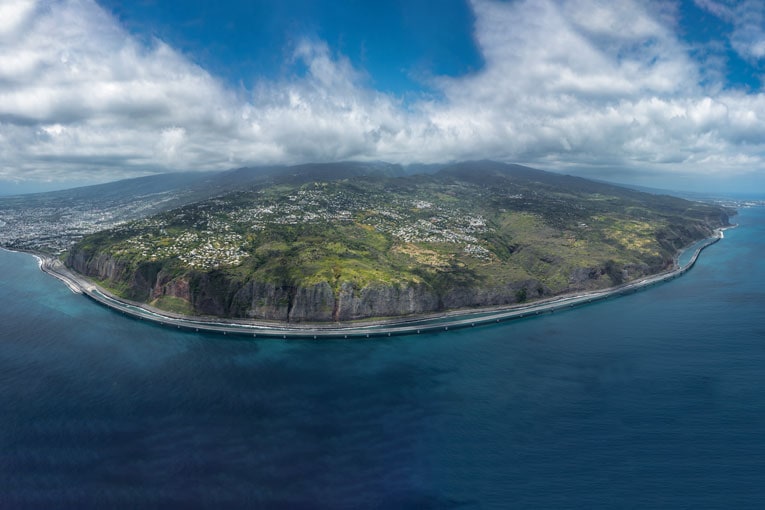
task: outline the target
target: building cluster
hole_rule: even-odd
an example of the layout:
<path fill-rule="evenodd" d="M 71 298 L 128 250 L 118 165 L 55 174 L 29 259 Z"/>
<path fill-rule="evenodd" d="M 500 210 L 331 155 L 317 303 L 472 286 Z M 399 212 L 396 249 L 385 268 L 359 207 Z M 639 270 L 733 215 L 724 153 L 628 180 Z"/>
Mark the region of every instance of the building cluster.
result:
<path fill-rule="evenodd" d="M 151 260 L 176 258 L 190 267 L 202 270 L 241 264 L 248 255 L 246 248 L 247 232 L 255 233 L 282 225 L 296 225 L 314 223 L 362 223 L 403 243 L 448 243 L 463 247 L 462 253 L 481 260 L 489 260 L 491 254 L 481 243 L 481 234 L 490 231 L 483 217 L 443 205 L 426 193 L 414 197 L 395 193 L 377 193 L 341 185 L 315 183 L 283 196 L 266 189 L 239 204 L 237 200 L 221 197 L 160 215 L 129 222 L 125 221 L 137 215 L 136 208 L 149 207 L 145 204 L 114 204 L 110 207 L 91 207 L 86 204 L 50 207 L 0 207 L 0 245 L 12 248 L 61 253 L 87 234 L 112 228 L 115 239 L 123 239 L 115 244 L 116 253 Z"/>
<path fill-rule="evenodd" d="M 265 200 L 256 206 L 241 208 L 229 213 L 230 219 L 254 230 L 262 230 L 269 225 L 295 225 L 313 222 L 349 222 L 354 220 L 352 211 L 361 206 L 352 195 L 330 194 L 325 191 L 324 186 L 318 184 L 312 189 L 301 189 L 281 200 Z"/>
<path fill-rule="evenodd" d="M 173 258 L 177 258 L 187 266 L 195 269 L 206 270 L 228 266 L 240 265 L 249 254 L 242 249 L 245 240 L 240 234 L 230 231 L 226 224 L 224 229 L 214 231 L 210 230 L 194 231 L 182 231 L 175 235 L 165 229 L 158 230 L 154 233 L 148 232 L 128 238 L 119 245 L 115 251 L 116 255 L 129 255 L 152 261 Z"/>
<path fill-rule="evenodd" d="M 253 200 L 239 207 L 234 200 L 228 205 L 220 199 L 218 205 L 207 202 L 167 217 L 164 223 L 155 218 L 134 223 L 131 227 L 143 233 L 130 236 L 122 245 L 123 254 L 135 254 L 153 261 L 173 256 L 191 268 L 206 269 L 239 265 L 247 256 L 245 238 L 241 233 L 253 233 L 286 225 L 357 222 L 367 225 L 404 243 L 448 243 L 463 247 L 462 253 L 481 260 L 491 260 L 491 254 L 481 243 L 479 235 L 489 230 L 485 218 L 462 212 L 458 209 L 443 207 L 431 200 L 390 195 L 355 192 L 318 183 L 312 187 L 304 188 L 284 196 L 271 196 L 262 192 Z M 188 228 L 179 228 L 178 224 L 186 224 Z"/>
<path fill-rule="evenodd" d="M 0 246 L 13 249 L 44 252 L 56 255 L 60 254 L 85 235 L 117 225 L 121 222 L 119 210 L 97 210 L 90 207 L 46 207 L 12 207 L 0 205 Z"/>
<path fill-rule="evenodd" d="M 316 184 L 313 188 L 302 189 L 280 201 L 272 201 L 249 208 L 241 209 L 231 214 L 230 218 L 257 230 L 266 229 L 268 225 L 295 224 L 314 222 L 346 222 L 357 221 L 371 226 L 381 233 L 389 234 L 399 241 L 410 243 L 453 243 L 474 246 L 465 253 L 478 258 L 486 258 L 484 252 L 480 250 L 480 241 L 475 235 L 489 231 L 484 218 L 438 205 L 431 199 L 403 197 L 393 194 L 355 193 L 346 188 L 334 189 L 325 185 Z"/>
<path fill-rule="evenodd" d="M 53 194 L 25 195 L 0 199 L 0 246 L 13 249 L 35 251 L 58 255 L 69 249 L 73 244 L 88 234 L 117 227 L 133 219 L 144 217 L 178 198 L 181 194 L 173 192 L 163 192 L 137 196 L 103 195 L 82 193 L 70 195 L 57 196 Z"/>

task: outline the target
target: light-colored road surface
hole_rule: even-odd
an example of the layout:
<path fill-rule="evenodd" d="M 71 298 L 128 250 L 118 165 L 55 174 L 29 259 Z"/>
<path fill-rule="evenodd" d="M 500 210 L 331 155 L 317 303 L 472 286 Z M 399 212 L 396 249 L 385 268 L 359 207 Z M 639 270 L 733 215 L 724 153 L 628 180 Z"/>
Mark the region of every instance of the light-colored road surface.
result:
<path fill-rule="evenodd" d="M 64 282 L 74 292 L 81 293 L 93 300 L 124 314 L 168 327 L 192 331 L 274 338 L 365 338 L 438 332 L 489 324 L 539 315 L 586 304 L 634 292 L 679 277 L 692 268 L 702 250 L 723 238 L 723 231 L 719 230 L 717 236 L 709 239 L 697 248 L 688 263 L 680 267 L 627 284 L 605 290 L 562 296 L 525 305 L 517 305 L 499 308 L 458 311 L 397 320 L 347 324 L 302 324 L 298 325 L 236 320 L 198 318 L 169 314 L 138 303 L 131 303 L 111 295 L 88 280 L 72 272 L 56 259 L 38 256 L 41 269 Z"/>

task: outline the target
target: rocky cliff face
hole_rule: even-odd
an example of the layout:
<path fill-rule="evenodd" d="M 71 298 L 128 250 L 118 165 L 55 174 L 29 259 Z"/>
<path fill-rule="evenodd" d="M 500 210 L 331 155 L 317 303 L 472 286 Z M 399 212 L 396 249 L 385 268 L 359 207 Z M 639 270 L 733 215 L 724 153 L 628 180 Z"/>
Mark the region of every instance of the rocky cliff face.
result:
<path fill-rule="evenodd" d="M 433 291 L 423 284 L 413 284 L 398 286 L 372 285 L 359 289 L 351 283 L 343 283 L 340 287 L 335 303 L 335 308 L 333 320 L 350 320 L 370 317 L 397 316 L 439 310 L 438 298 Z"/>
<path fill-rule="evenodd" d="M 557 293 L 589 290 L 617 285 L 670 267 L 673 262 L 671 256 L 658 257 L 645 263 L 619 265 L 611 261 L 599 265 L 572 269 L 566 288 L 552 290 L 534 279 L 505 283 L 483 280 L 463 280 L 444 278 L 438 284 L 413 282 L 396 284 L 372 283 L 363 287 L 348 281 L 333 285 L 326 281 L 310 285 L 296 285 L 290 282 L 261 281 L 238 278 L 219 270 L 203 271 L 182 270 L 173 272 L 160 262 L 144 261 L 133 263 L 104 251 L 90 251 L 76 247 L 68 254 L 67 265 L 79 273 L 102 281 L 128 299 L 150 303 L 163 297 L 170 296 L 188 302 L 192 311 L 198 315 L 296 322 L 347 321 L 375 317 L 391 317 L 453 309 L 513 304 L 545 297 Z M 710 235 L 713 226 L 696 224 L 689 227 L 675 225 L 658 233 L 658 241 L 668 254 L 694 240 Z"/>
<path fill-rule="evenodd" d="M 124 279 L 126 268 L 126 264 L 107 254 L 101 253 L 93 254 L 78 250 L 74 250 L 69 253 L 66 261 L 66 265 L 85 275 L 103 280 L 118 281 Z"/>
<path fill-rule="evenodd" d="M 549 290 L 535 281 L 518 282 L 512 285 L 476 286 L 452 286 L 437 292 L 424 282 L 394 285 L 375 284 L 359 287 L 350 282 L 344 282 L 334 291 L 327 281 L 308 286 L 299 286 L 258 281 L 236 282 L 221 272 L 169 274 L 158 265 L 150 262 L 141 263 L 137 268 L 132 268 L 124 261 L 104 253 L 88 253 L 74 249 L 68 256 L 67 265 L 79 273 L 105 282 L 112 287 L 128 289 L 122 293 L 127 298 L 148 303 L 163 296 L 170 296 L 188 301 L 196 314 L 227 317 L 272 320 L 289 322 L 322 321 L 345 321 L 376 317 L 394 317 L 457 308 L 511 304 L 549 294 Z"/>

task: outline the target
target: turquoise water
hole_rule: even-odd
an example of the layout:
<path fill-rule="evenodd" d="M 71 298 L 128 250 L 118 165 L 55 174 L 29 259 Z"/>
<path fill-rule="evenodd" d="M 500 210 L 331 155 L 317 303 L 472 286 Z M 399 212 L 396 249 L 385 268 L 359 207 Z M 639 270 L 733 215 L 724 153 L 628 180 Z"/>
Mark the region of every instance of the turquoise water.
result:
<path fill-rule="evenodd" d="M 70 292 L 64 285 L 39 271 L 34 257 L 0 251 L 0 508 L 197 508 L 535 508 L 757 508 L 765 492 L 765 209 L 746 209 L 734 220 L 742 225 L 705 251 L 688 275 L 639 293 L 533 319 L 435 335 L 347 341 L 246 340 L 178 332 L 123 317 Z"/>
<path fill-rule="evenodd" d="M 677 258 L 677 262 L 680 267 L 687 265 L 693 257 L 697 249 L 703 247 L 709 243 L 709 239 L 705 239 L 695 243 L 683 250 Z"/>

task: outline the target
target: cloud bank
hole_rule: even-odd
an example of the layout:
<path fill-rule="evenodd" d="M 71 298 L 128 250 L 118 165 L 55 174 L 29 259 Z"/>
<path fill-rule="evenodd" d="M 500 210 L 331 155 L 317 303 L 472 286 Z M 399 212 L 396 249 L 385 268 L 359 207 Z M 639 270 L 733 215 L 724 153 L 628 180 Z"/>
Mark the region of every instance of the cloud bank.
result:
<path fill-rule="evenodd" d="M 234 90 L 162 41 L 140 42 L 92 0 L 6 0 L 0 7 L 0 180 L 105 179 L 163 171 L 225 169 L 244 165 L 349 160 L 382 160 L 405 163 L 489 158 L 557 169 L 603 168 L 625 173 L 740 175 L 762 172 L 765 155 L 765 94 L 728 88 L 715 65 L 694 59 L 695 52 L 677 35 L 675 10 L 665 2 L 577 0 L 471 1 L 476 20 L 474 36 L 486 64 L 481 70 L 467 76 L 431 78 L 431 93 L 406 100 L 374 90 L 364 72 L 320 41 L 304 40 L 293 49 L 294 66 L 305 69 L 279 81 L 264 76 L 250 87 Z M 749 59 L 765 57 L 765 37 L 738 18 L 739 4 L 697 0 L 697 5 L 735 25 L 730 43 Z"/>

